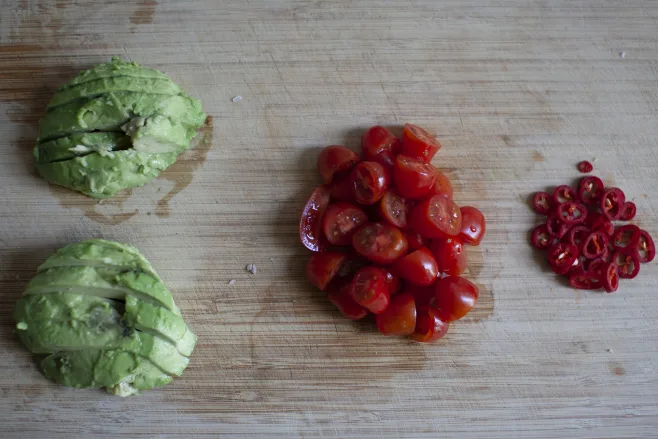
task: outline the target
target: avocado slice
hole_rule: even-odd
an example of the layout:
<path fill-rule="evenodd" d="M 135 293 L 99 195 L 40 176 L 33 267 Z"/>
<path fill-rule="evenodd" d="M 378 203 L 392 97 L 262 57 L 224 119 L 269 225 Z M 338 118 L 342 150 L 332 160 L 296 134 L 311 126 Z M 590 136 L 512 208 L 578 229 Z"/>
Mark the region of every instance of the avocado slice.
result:
<path fill-rule="evenodd" d="M 156 306 L 143 301 L 132 295 L 127 295 L 125 306 L 126 311 L 124 317 L 125 324 L 129 327 L 133 327 L 139 330 L 164 339 L 173 344 L 182 355 L 190 356 L 195 346 L 197 338 L 195 334 L 190 331 L 182 317 L 171 312 L 164 308 Z"/>
<path fill-rule="evenodd" d="M 39 272 L 27 285 L 24 295 L 67 292 L 113 299 L 125 300 L 126 295 L 132 294 L 147 302 L 164 307 L 180 316 L 180 311 L 175 304 L 171 294 L 160 280 L 147 274 L 134 271 L 123 271 L 115 269 L 99 268 L 84 266 L 77 267 L 64 267 L 52 268 Z"/>
<path fill-rule="evenodd" d="M 200 101 L 185 95 L 165 95 L 148 93 L 132 92 L 114 93 L 110 92 L 101 96 L 86 100 L 73 101 L 55 108 L 44 116 L 40 122 L 38 143 L 79 132 L 87 132 L 96 130 L 109 131 L 116 131 L 133 117 L 149 117 L 159 114 L 178 121 L 184 125 L 196 128 L 202 125 L 205 119 L 205 115 L 202 110 Z"/>
<path fill-rule="evenodd" d="M 85 266 L 99 268 L 111 268 L 123 271 L 130 270 L 141 271 L 150 275 L 159 280 L 161 280 L 151 265 L 135 248 L 125 245 L 99 239 L 94 240 L 88 240 L 70 244 L 58 250 L 43 263 L 36 271 L 40 272 L 51 268 L 62 267 Z"/>
<path fill-rule="evenodd" d="M 87 99 L 97 97 L 110 92 L 134 92 L 169 95 L 174 95 L 183 93 L 182 89 L 168 78 L 164 79 L 156 78 L 117 76 L 101 78 L 70 86 L 64 89 L 57 91 L 47 106 L 47 111 L 51 111 L 57 107 L 78 99 Z"/>
<path fill-rule="evenodd" d="M 124 132 L 94 132 L 90 133 L 80 133 L 39 144 L 34 149 L 34 154 L 38 163 L 47 163 L 68 160 L 80 156 L 84 156 L 97 152 L 101 153 L 124 149 L 131 147 L 131 140 Z"/>
<path fill-rule="evenodd" d="M 111 152 L 103 156 L 94 154 L 65 161 L 37 164 L 37 169 L 39 173 L 45 180 L 83 193 L 94 198 L 107 198 L 124 189 L 141 186 L 147 183 L 175 162 L 178 153 L 172 153 L 152 154 L 129 149 L 121 151 Z"/>
<path fill-rule="evenodd" d="M 115 55 L 110 62 L 99 64 L 90 69 L 82 71 L 69 82 L 59 87 L 58 92 L 77 85 L 93 81 L 100 79 L 121 76 L 132 78 L 142 78 L 161 79 L 166 80 L 170 78 L 167 75 L 155 69 L 139 66 L 136 62 L 125 61 Z"/>
<path fill-rule="evenodd" d="M 182 124 L 167 117 L 160 115 L 156 115 L 148 118 L 140 117 L 133 118 L 120 127 L 132 140 L 133 148 L 138 151 L 143 152 L 156 153 L 181 152 L 188 148 L 190 140 L 196 135 L 196 129 Z"/>

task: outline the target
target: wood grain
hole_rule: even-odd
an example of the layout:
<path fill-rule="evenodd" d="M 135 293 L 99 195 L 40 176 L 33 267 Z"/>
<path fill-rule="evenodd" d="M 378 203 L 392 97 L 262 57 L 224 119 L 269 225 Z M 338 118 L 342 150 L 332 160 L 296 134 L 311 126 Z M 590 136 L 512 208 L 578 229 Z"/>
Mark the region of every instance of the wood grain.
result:
<path fill-rule="evenodd" d="M 612 295 L 575 291 L 556 281 L 526 242 L 536 219 L 526 203 L 531 192 L 578 178 L 575 163 L 589 158 L 606 184 L 621 186 L 638 205 L 637 224 L 658 234 L 656 172 L 658 165 L 658 3 L 648 0 L 597 0 L 297 1 L 72 1 L 4 0 L 0 12 L 0 266 L 0 436 L 6 438 L 134 437 L 185 438 L 384 438 L 412 437 L 655 438 L 658 434 L 658 271 L 655 263 L 643 266 L 640 276 Z M 453 325 L 446 340 L 429 347 L 377 335 L 370 324 L 348 323 L 302 278 L 306 252 L 297 242 L 296 221 L 305 198 L 318 180 L 313 168 L 319 147 L 340 142 L 357 149 L 362 130 L 375 123 L 396 127 L 410 120 L 437 132 L 444 146 L 435 161 L 453 179 L 459 203 L 478 205 L 488 217 L 488 237 L 472 255 L 471 271 L 485 292 L 472 317 Z M 11 308 L 38 264 L 54 249 L 73 240 L 99 236 L 138 245 L 167 282 L 200 341 L 186 374 L 170 387 L 123 400 L 98 391 L 63 389 L 47 382 L 12 332 Z M 109 59 L 114 54 L 166 71 L 193 96 L 200 97 L 213 121 L 209 150 L 190 151 L 181 163 L 145 187 L 98 205 L 70 192 L 51 187 L 35 176 L 31 154 L 37 123 L 53 90 L 81 69 Z M 256 276 L 243 270 L 247 263 L 257 264 Z M 179 184 L 165 208 L 159 203 Z"/>

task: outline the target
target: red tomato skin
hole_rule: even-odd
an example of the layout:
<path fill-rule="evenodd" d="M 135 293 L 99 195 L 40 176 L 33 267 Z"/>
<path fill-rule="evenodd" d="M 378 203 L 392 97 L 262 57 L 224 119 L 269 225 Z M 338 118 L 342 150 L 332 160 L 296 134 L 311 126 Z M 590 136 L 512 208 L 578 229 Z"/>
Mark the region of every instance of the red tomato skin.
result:
<path fill-rule="evenodd" d="M 441 145 L 435 137 L 424 129 L 412 124 L 407 123 L 404 127 L 402 139 L 402 148 L 401 153 L 412 157 L 419 158 L 429 163 L 441 147 Z"/>
<path fill-rule="evenodd" d="M 458 237 L 466 245 L 478 246 L 485 234 L 486 230 L 486 221 L 484 216 L 481 211 L 474 207 L 470 206 L 465 206 L 460 208 L 462 219 L 461 228 Z"/>
<path fill-rule="evenodd" d="M 422 286 L 429 286 L 435 281 L 439 270 L 435 259 L 431 252 L 426 248 L 421 248 L 397 260 L 393 265 L 393 270 L 401 277 L 410 283 Z"/>
<path fill-rule="evenodd" d="M 383 152 L 387 151 L 397 155 L 401 147 L 401 142 L 387 129 L 381 126 L 373 126 L 364 133 L 361 140 L 362 154 L 364 160 L 375 161 L 375 157 Z"/>
<path fill-rule="evenodd" d="M 389 296 L 393 297 L 399 293 L 402 289 L 402 281 L 398 275 L 392 273 L 391 271 L 384 269 L 386 275 L 385 282 L 387 286 L 389 292 Z"/>
<path fill-rule="evenodd" d="M 334 174 L 350 170 L 355 164 L 359 162 L 359 158 L 354 152 L 343 146 L 339 145 L 330 145 L 323 149 L 318 156 L 317 164 L 318 170 L 325 183 L 331 183 L 333 178 Z"/>
<path fill-rule="evenodd" d="M 353 168 L 352 173 L 352 178 L 354 190 L 354 197 L 357 202 L 361 204 L 368 205 L 373 204 L 380 200 L 388 188 L 391 182 L 391 174 L 385 167 L 378 163 L 369 161 L 365 161 L 360 163 Z"/>
<path fill-rule="evenodd" d="M 403 233 L 396 227 L 379 223 L 368 223 L 356 231 L 352 238 L 352 245 L 356 252 L 367 259 L 378 264 L 386 265 L 391 263 L 406 253 L 408 249 L 408 243 Z"/>
<path fill-rule="evenodd" d="M 411 336 L 415 341 L 422 342 L 432 342 L 444 337 L 448 331 L 449 327 L 449 322 L 441 319 L 439 311 L 435 308 L 426 305 L 417 307 L 417 321 L 415 331 Z"/>
<path fill-rule="evenodd" d="M 429 192 L 432 195 L 443 195 L 451 199 L 453 198 L 453 193 L 454 191 L 451 183 L 448 177 L 444 174 L 438 170 L 436 170 L 435 182 Z"/>
<path fill-rule="evenodd" d="M 340 201 L 354 203 L 356 202 L 354 194 L 354 182 L 352 179 L 351 171 L 334 175 L 334 178 L 331 184 L 326 185 L 326 186 L 330 193 L 331 199 L 334 201 Z"/>
<path fill-rule="evenodd" d="M 334 204 L 330 204 L 326 210 L 322 221 L 324 234 L 329 243 L 339 246 L 351 245 L 352 236 L 359 227 L 366 223 L 368 218 L 364 211 L 357 206 L 347 203 L 338 203 Z"/>
<path fill-rule="evenodd" d="M 416 307 L 414 299 L 412 295 L 408 293 L 402 293 L 392 299 L 390 304 L 384 312 L 375 316 L 376 325 L 380 333 L 387 335 L 409 335 L 414 332 L 416 325 Z"/>
<path fill-rule="evenodd" d="M 329 284 L 336 275 L 345 261 L 346 259 L 346 255 L 338 252 L 327 251 L 313 253 L 309 258 L 306 267 L 306 276 L 309 282 L 314 285 L 322 291 L 325 291 Z"/>
<path fill-rule="evenodd" d="M 454 321 L 462 318 L 474 307 L 479 295 L 479 290 L 476 285 L 464 278 L 453 276 L 437 279 L 434 285 L 435 291 L 432 304 L 439 310 L 441 319 L 447 321 Z"/>
<path fill-rule="evenodd" d="M 461 241 L 458 237 L 451 237 L 443 239 L 437 239 L 433 240 L 430 249 L 435 258 L 439 272 L 447 274 L 451 276 L 460 276 L 467 268 L 468 261 L 466 249 Z"/>
<path fill-rule="evenodd" d="M 429 194 L 435 184 L 437 176 L 436 169 L 431 164 L 425 163 L 418 159 L 401 155 L 397 155 L 393 171 L 393 176 L 398 193 L 404 197 L 410 199 L 414 199 L 421 198 Z"/>
<path fill-rule="evenodd" d="M 417 250 L 426 246 L 425 239 L 418 233 L 410 230 L 406 230 L 403 232 L 408 242 L 408 246 L 410 251 Z"/>
<path fill-rule="evenodd" d="M 339 291 L 328 293 L 327 297 L 339 310 L 343 315 L 345 317 L 351 320 L 358 320 L 368 316 L 368 310 L 355 302 L 349 294 L 349 285 L 344 285 Z"/>
<path fill-rule="evenodd" d="M 381 269 L 373 266 L 369 266 L 362 269 L 357 272 L 349 286 L 349 291 L 350 295 L 355 302 L 364 307 L 375 314 L 380 314 L 389 306 L 390 300 L 389 291 L 386 282 L 386 273 Z"/>
<path fill-rule="evenodd" d="M 460 210 L 454 202 L 446 197 L 438 195 L 434 195 L 413 208 L 411 218 L 411 227 L 422 236 L 426 238 L 444 238 L 458 235 L 461 228 L 462 219 Z"/>
<path fill-rule="evenodd" d="M 417 306 L 429 305 L 433 300 L 435 290 L 433 285 L 427 286 L 423 286 L 410 284 L 406 284 L 403 291 L 412 294 L 416 302 Z"/>
<path fill-rule="evenodd" d="M 307 201 L 300 218 L 299 231 L 300 240 L 305 247 L 314 252 L 323 251 L 328 247 L 328 244 L 322 230 L 322 219 L 329 204 L 330 197 L 329 192 L 325 187 L 318 187 L 313 192 Z"/>

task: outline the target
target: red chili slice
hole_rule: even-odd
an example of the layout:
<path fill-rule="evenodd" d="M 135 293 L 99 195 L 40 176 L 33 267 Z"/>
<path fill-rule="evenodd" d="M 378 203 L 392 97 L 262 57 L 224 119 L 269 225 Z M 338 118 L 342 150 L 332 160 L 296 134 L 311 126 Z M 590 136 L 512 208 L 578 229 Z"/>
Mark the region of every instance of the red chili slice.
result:
<path fill-rule="evenodd" d="M 613 224 L 609 221 L 605 220 L 599 224 L 594 230 L 596 231 L 600 231 L 604 233 L 608 236 L 611 237 L 614 233 L 615 229 Z"/>
<path fill-rule="evenodd" d="M 609 220 L 613 221 L 619 219 L 622 212 L 625 201 L 625 195 L 619 188 L 609 188 L 604 191 L 600 201 L 600 208 L 603 215 Z"/>
<path fill-rule="evenodd" d="M 656 252 L 655 246 L 653 240 L 647 231 L 643 230 L 640 230 L 640 235 L 638 243 L 638 258 L 640 262 L 650 262 L 654 259 Z"/>
<path fill-rule="evenodd" d="M 614 249 L 635 248 L 638 246 L 641 233 L 640 229 L 634 225 L 625 225 L 617 228 L 612 237 L 611 243 Z"/>
<path fill-rule="evenodd" d="M 591 290 L 598 289 L 602 287 L 602 282 L 599 276 L 591 273 L 585 273 L 583 274 L 577 274 L 569 276 L 569 281 L 570 285 L 576 288 L 580 289 Z"/>
<path fill-rule="evenodd" d="M 536 248 L 540 250 L 544 250 L 548 248 L 551 244 L 552 239 L 550 233 L 549 233 L 545 224 L 543 224 L 538 226 L 533 230 L 531 238 L 531 244 Z"/>
<path fill-rule="evenodd" d="M 603 256 L 607 249 L 608 244 L 609 240 L 608 236 L 604 233 L 600 231 L 594 231 L 586 238 L 584 242 L 582 247 L 583 255 L 589 259 L 595 259 Z"/>
<path fill-rule="evenodd" d="M 581 202 L 586 205 L 596 204 L 601 197 L 604 191 L 604 185 L 601 179 L 597 177 L 593 176 L 589 176 L 584 178 L 580 181 L 578 192 Z"/>
<path fill-rule="evenodd" d="M 625 202 L 619 219 L 622 221 L 629 221 L 631 220 L 635 217 L 636 213 L 636 204 L 630 201 L 626 201 L 628 202 Z"/>
<path fill-rule="evenodd" d="M 554 272 L 561 275 L 567 273 L 572 266 L 579 255 L 578 249 L 574 245 L 567 243 L 561 242 L 549 248 L 547 256 L 549 264 Z"/>
<path fill-rule="evenodd" d="M 592 260 L 588 260 L 584 265 L 585 271 L 596 275 L 601 276 L 603 271 L 603 267 L 607 264 L 606 260 L 603 258 L 597 258 Z"/>
<path fill-rule="evenodd" d="M 556 212 L 552 212 L 548 217 L 546 222 L 546 226 L 549 234 L 558 238 L 562 238 L 568 231 L 570 227 L 566 224 L 562 222 Z"/>
<path fill-rule="evenodd" d="M 573 227 L 569 230 L 567 236 L 568 242 L 574 245 L 582 252 L 582 246 L 586 238 L 591 233 L 589 228 L 581 225 Z"/>
<path fill-rule="evenodd" d="M 617 291 L 619 284 L 620 275 L 619 274 L 619 267 L 613 262 L 609 262 L 603 267 L 602 274 L 601 278 L 604 289 L 609 293 Z"/>
<path fill-rule="evenodd" d="M 556 188 L 553 194 L 553 200 L 556 205 L 567 202 L 571 202 L 578 201 L 578 197 L 576 193 L 573 188 L 567 185 L 561 185 Z"/>
<path fill-rule="evenodd" d="M 566 202 L 561 204 L 557 208 L 557 213 L 560 220 L 566 224 L 572 225 L 575 224 L 579 224 L 585 221 L 588 212 L 586 207 L 580 203 L 574 202 Z"/>
<path fill-rule="evenodd" d="M 587 261 L 587 259 L 581 256 L 577 257 L 579 258 L 576 258 L 572 265 L 566 274 L 570 276 L 574 274 L 582 274 L 586 272 L 585 268 L 584 267 L 585 261 Z"/>
<path fill-rule="evenodd" d="M 588 161 L 580 161 L 577 166 L 579 171 L 583 173 L 588 173 L 592 171 L 593 169 L 593 165 Z"/>
<path fill-rule="evenodd" d="M 639 255 L 636 248 L 628 248 L 615 251 L 611 260 L 619 267 L 619 276 L 622 278 L 632 278 L 636 277 L 640 270 L 640 264 Z"/>
<path fill-rule="evenodd" d="M 553 200 L 551 195 L 546 192 L 536 192 L 533 197 L 533 207 L 536 212 L 547 215 L 552 211 L 553 207 Z"/>

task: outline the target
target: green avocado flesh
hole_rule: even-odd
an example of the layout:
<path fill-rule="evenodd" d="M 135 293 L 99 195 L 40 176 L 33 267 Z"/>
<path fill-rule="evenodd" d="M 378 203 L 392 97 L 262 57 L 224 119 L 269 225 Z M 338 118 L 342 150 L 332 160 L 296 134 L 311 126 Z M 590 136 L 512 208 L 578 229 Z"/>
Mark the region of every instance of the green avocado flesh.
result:
<path fill-rule="evenodd" d="M 27 348 L 34 353 L 48 356 L 41 362 L 45 377 L 69 387 L 88 388 L 105 387 L 108 392 L 123 396 L 135 394 L 142 390 L 163 386 L 172 381 L 172 376 L 180 376 L 187 365 L 196 343 L 196 337 L 187 326 L 170 293 L 150 264 L 135 248 L 114 242 L 96 239 L 71 244 L 59 250 L 43 263 L 14 309 L 14 316 L 19 336 Z"/>
<path fill-rule="evenodd" d="M 49 182 L 73 189 L 95 198 L 107 198 L 124 189 L 144 185 L 172 164 L 180 153 L 189 148 L 190 142 L 206 119 L 200 101 L 190 97 L 163 73 L 114 58 L 109 62 L 83 72 L 67 84 L 59 88 L 48 105 L 46 114 L 40 122 L 38 139 L 34 150 L 39 174 Z"/>

